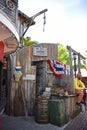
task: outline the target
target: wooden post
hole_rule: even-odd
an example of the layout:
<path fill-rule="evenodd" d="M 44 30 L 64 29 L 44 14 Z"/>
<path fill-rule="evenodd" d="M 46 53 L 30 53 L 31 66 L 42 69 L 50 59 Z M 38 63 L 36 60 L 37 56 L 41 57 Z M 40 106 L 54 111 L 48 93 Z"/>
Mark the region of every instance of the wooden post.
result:
<path fill-rule="evenodd" d="M 30 17 L 29 21 L 30 20 L 29 24 L 28 24 L 26 29 L 22 35 L 22 38 L 24 36 L 28 29 L 32 24 L 33 23 L 35 18 L 40 15 L 46 12 L 48 10 L 46 9 L 43 10 L 37 13 L 31 17 Z"/>
<path fill-rule="evenodd" d="M 85 57 L 73 49 L 69 46 L 67 46 L 67 48 L 69 52 L 70 64 L 70 73 L 73 77 L 72 64 L 72 52 L 76 55 L 78 55 L 78 72 L 80 72 L 80 58 L 85 59 L 87 59 Z"/>
<path fill-rule="evenodd" d="M 70 64 L 70 75 L 73 76 L 72 63 L 72 52 L 71 47 L 67 46 L 68 50 L 69 50 L 69 54 Z"/>
<path fill-rule="evenodd" d="M 78 72 L 80 72 L 80 53 L 78 53 Z"/>

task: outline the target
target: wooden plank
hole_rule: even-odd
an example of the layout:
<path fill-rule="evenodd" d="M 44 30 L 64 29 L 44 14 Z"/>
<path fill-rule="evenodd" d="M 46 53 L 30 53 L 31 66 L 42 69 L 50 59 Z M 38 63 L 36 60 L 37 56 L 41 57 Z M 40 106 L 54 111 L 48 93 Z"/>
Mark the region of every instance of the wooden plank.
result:
<path fill-rule="evenodd" d="M 31 115 L 35 114 L 33 113 L 34 111 L 34 106 L 36 94 L 35 89 L 36 91 L 35 87 L 36 77 L 36 67 L 35 66 L 31 66 L 30 69 L 29 76 L 31 73 L 31 77 L 33 75 L 35 75 L 35 78 L 32 80 L 33 79 L 29 80 L 23 80 L 24 84 L 24 87 L 23 85 L 25 92 L 24 93 L 26 101 L 28 114 Z"/>
<path fill-rule="evenodd" d="M 23 78 L 23 80 L 35 80 L 36 78 L 36 76 L 32 74 L 26 74 Z"/>
<path fill-rule="evenodd" d="M 21 91 L 23 102 L 24 110 L 26 119 L 28 116 L 28 111 L 27 113 L 26 103 L 24 95 L 24 92 L 22 86 L 21 87 L 20 85 Z"/>
<path fill-rule="evenodd" d="M 74 96 L 70 97 L 64 98 L 65 104 L 65 110 L 66 112 L 65 111 L 66 119 L 66 123 L 78 115 L 81 111 L 80 107 L 76 105 L 76 96 Z"/>
<path fill-rule="evenodd" d="M 45 48 L 46 49 L 45 52 L 42 57 L 42 54 L 41 56 L 39 55 L 33 55 L 33 51 L 32 51 L 32 55 L 31 53 L 32 57 L 31 57 L 32 61 L 39 61 L 44 60 L 53 59 L 57 60 L 58 50 L 58 45 L 53 43 L 54 44 L 50 43 L 43 43 L 39 44 L 32 46 L 32 49 L 33 50 L 33 48 L 37 47 L 38 49 L 38 47 L 41 48 Z M 47 49 L 47 54 L 46 56 L 46 51 Z"/>
<path fill-rule="evenodd" d="M 33 47 L 33 56 L 47 56 L 47 48 L 39 47 Z"/>

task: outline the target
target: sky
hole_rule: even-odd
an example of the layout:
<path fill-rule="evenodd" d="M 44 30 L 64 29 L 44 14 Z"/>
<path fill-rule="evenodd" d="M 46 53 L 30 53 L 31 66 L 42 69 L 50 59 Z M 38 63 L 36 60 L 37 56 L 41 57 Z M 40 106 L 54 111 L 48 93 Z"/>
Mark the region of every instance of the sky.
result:
<path fill-rule="evenodd" d="M 46 20 L 45 29 L 43 32 L 43 27 L 44 19 L 43 21 L 44 14 L 40 15 L 33 20 L 36 22 L 34 26 L 31 26 L 28 30 L 26 34 L 26 36 L 30 36 L 32 40 L 38 41 L 40 43 L 60 43 L 64 45 L 65 46 L 69 46 L 78 52 L 79 52 L 83 55 L 84 55 L 87 48 L 86 43 L 87 45 L 87 0 L 19 0 L 19 4 L 18 5 L 20 10 L 28 16 L 30 17 L 39 12 L 45 9 L 49 10 L 45 13 L 46 17 Z"/>

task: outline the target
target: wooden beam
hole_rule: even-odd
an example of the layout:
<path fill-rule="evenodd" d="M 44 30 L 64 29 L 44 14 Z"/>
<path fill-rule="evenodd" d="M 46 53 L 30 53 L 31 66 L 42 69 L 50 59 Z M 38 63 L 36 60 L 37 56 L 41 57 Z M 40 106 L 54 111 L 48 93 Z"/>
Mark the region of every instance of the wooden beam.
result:
<path fill-rule="evenodd" d="M 67 46 L 67 49 L 70 50 L 71 48 L 71 51 L 77 55 L 79 54 L 80 58 L 84 59 L 85 61 L 86 57 L 85 57 L 78 52 L 73 49 L 69 46 Z"/>
<path fill-rule="evenodd" d="M 29 18 L 30 20 L 29 24 L 28 24 L 26 29 L 22 35 L 22 38 L 24 36 L 28 29 L 34 21 L 35 18 L 43 13 L 44 13 L 49 10 L 45 9 L 37 13 Z"/>

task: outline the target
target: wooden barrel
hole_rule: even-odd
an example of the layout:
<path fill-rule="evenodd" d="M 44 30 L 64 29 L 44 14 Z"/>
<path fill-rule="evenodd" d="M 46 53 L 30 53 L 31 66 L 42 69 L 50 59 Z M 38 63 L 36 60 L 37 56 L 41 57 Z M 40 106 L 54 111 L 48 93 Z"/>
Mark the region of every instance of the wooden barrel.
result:
<path fill-rule="evenodd" d="M 48 100 L 44 98 L 38 98 L 37 100 L 36 98 L 35 107 L 35 120 L 38 124 L 39 123 L 45 124 L 49 122 L 49 118 L 48 109 Z"/>

